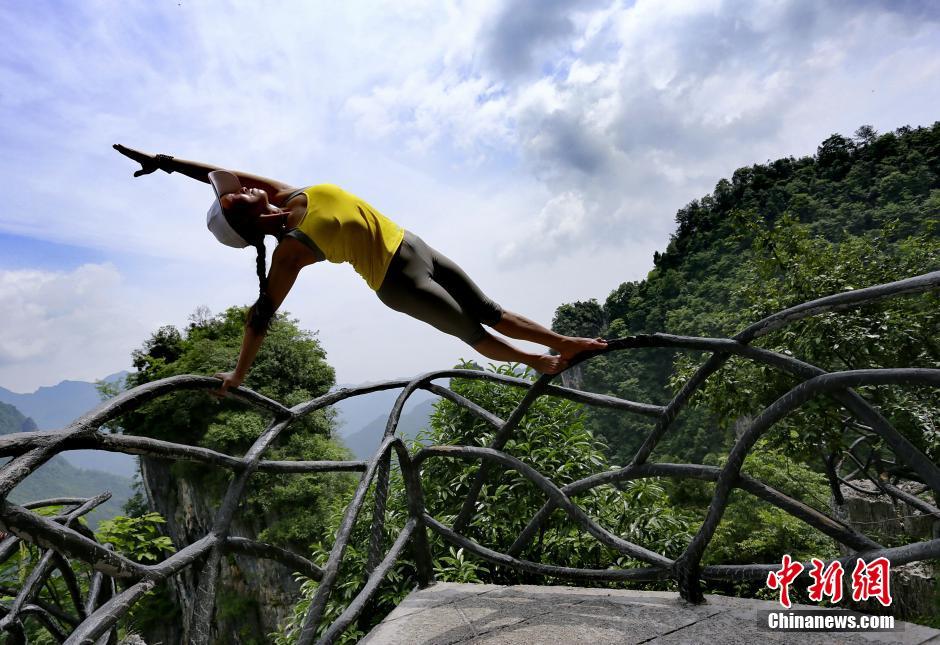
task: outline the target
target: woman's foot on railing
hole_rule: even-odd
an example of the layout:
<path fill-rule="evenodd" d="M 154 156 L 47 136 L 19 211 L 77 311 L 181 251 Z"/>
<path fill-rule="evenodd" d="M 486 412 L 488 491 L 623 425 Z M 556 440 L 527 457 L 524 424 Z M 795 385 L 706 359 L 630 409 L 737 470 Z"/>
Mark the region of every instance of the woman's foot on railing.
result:
<path fill-rule="evenodd" d="M 564 360 L 569 360 L 578 354 L 585 351 L 592 351 L 605 349 L 607 346 L 607 341 L 601 338 L 569 337 L 564 337 L 551 347 L 560 353 L 560 355 Z"/>
<path fill-rule="evenodd" d="M 559 373 L 568 367 L 568 360 L 558 355 L 543 354 L 536 356 L 526 363 L 531 367 L 542 374 L 549 374 L 553 375 Z"/>

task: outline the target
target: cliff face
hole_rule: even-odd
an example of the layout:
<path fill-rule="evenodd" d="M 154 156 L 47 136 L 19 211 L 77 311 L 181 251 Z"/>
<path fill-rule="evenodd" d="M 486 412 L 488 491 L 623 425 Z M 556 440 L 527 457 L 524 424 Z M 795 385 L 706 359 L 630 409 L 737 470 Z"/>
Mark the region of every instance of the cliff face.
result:
<path fill-rule="evenodd" d="M 925 514 L 904 502 L 900 502 L 887 495 L 863 494 L 844 485 L 840 487 L 846 504 L 840 506 L 831 500 L 835 516 L 879 542 L 888 545 L 940 537 L 940 520 Z M 891 568 L 891 585 L 893 602 L 889 613 L 900 619 L 917 621 L 934 614 L 940 597 L 940 568 L 935 563 L 921 562 Z M 886 613 L 876 601 L 857 603 L 847 600 L 842 603 L 850 608 L 873 613 Z M 866 480 L 854 480 L 851 484 L 863 490 L 876 492 L 875 485 Z M 903 483 L 898 486 L 909 493 L 917 493 L 918 487 L 908 483 Z M 847 555 L 850 551 L 840 546 L 843 555 Z M 933 499 L 924 499 L 934 504 Z"/>
<path fill-rule="evenodd" d="M 288 569 L 271 561 L 239 555 L 229 554 L 221 560 L 220 581 L 211 628 L 212 640 L 216 643 L 252 645 L 270 642 L 268 636 L 287 615 L 299 595 L 299 587 Z M 209 497 L 204 487 L 174 473 L 170 461 L 147 458 L 141 458 L 142 481 L 152 508 L 166 519 L 165 531 L 179 549 L 201 538 L 209 532 L 216 510 L 216 500 Z M 188 568 L 171 579 L 174 601 L 179 605 L 182 622 L 177 625 L 161 625 L 158 633 L 147 633 L 147 642 L 188 642 L 191 625 L 189 620 L 198 584 L 199 566 Z M 237 517 L 233 523 L 231 535 L 254 539 L 264 527 Z"/>

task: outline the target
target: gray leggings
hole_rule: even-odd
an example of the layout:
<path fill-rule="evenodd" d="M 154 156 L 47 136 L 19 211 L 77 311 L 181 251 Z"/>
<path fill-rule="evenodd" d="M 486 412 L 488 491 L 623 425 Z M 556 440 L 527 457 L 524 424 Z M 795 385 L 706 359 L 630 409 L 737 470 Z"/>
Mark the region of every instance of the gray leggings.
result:
<path fill-rule="evenodd" d="M 441 331 L 459 338 L 472 346 L 487 335 L 481 324 L 494 325 L 502 318 L 501 307 L 485 296 L 457 264 L 430 247 L 418 236 L 406 230 L 402 243 L 392 260 L 377 294 L 380 300 L 389 307 L 428 323 Z"/>

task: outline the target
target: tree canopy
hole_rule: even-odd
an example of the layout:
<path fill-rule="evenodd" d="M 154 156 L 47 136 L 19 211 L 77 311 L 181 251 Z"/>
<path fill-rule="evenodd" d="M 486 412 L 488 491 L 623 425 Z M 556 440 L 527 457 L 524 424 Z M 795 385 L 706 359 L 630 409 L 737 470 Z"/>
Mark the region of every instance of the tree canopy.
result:
<path fill-rule="evenodd" d="M 562 305 L 556 313 L 555 328 L 566 333 L 591 327 L 609 338 L 655 332 L 727 337 L 774 310 L 846 289 L 864 287 L 930 271 L 939 267 L 937 233 L 940 222 L 940 121 L 931 127 L 903 128 L 879 136 L 870 125 L 860 127 L 852 138 L 836 134 L 823 141 L 813 157 L 782 159 L 740 168 L 728 179 L 721 179 L 712 193 L 688 204 L 676 213 L 677 228 L 664 252 L 654 254 L 654 268 L 644 280 L 625 282 L 611 292 L 601 307 L 591 302 Z M 899 300 L 853 314 L 834 314 L 790 329 L 790 336 L 767 339 L 777 347 L 798 342 L 792 349 L 827 370 L 850 366 L 937 366 L 936 297 L 929 295 Z M 663 403 L 674 394 L 674 364 L 677 354 L 668 350 L 642 350 L 594 359 L 582 368 L 584 388 L 635 400 Z M 709 415 L 702 409 L 685 412 L 657 450 L 658 456 L 697 461 L 728 446 L 732 437 L 729 427 L 744 408 Z M 588 410 L 587 427 L 610 445 L 614 463 L 628 462 L 650 427 L 649 423 L 599 410 Z M 847 335 L 844 342 L 827 355 L 820 353 L 836 332 Z M 727 375 L 743 363 L 735 360 L 722 372 Z M 737 381 L 751 383 L 754 374 L 741 374 Z M 750 411 L 766 398 L 752 397 Z"/>
<path fill-rule="evenodd" d="M 207 447 L 232 454 L 242 454 L 266 427 L 268 419 L 234 401 L 220 401 L 202 391 L 187 391 L 163 397 L 121 418 L 123 432 Z M 232 368 L 239 352 L 246 310 L 235 306 L 214 317 L 199 309 L 183 332 L 172 326 L 160 327 L 133 356 L 135 371 L 126 378 L 129 387 L 180 374 L 211 374 Z M 351 487 L 351 477 L 333 475 L 256 473 L 252 478 L 245 512 L 265 521 L 262 538 L 303 548 L 322 537 L 329 507 Z M 275 319 L 244 386 L 289 406 L 326 393 L 335 381 L 334 372 L 325 359 L 325 353 L 312 333 L 300 329 L 295 320 L 281 314 Z M 318 411 L 291 425 L 265 458 L 311 460 L 348 459 L 349 452 L 331 438 L 332 411 Z M 228 476 L 224 473 L 178 464 L 177 474 L 204 483 L 207 492 L 219 493 Z"/>

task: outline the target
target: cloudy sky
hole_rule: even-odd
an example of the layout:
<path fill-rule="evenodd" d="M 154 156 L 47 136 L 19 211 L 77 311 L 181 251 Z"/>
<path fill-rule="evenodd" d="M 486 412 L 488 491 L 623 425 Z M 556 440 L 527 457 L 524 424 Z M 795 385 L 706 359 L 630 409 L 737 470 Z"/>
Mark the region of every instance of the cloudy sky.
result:
<path fill-rule="evenodd" d="M 6 2 L 0 16 L 0 167 L 4 179 L 0 202 L 0 386 L 22 392 L 68 378 L 90 380 L 130 366 L 130 354 L 160 324 L 183 325 L 198 305 L 217 311 L 253 300 L 257 290 L 252 250 L 235 251 L 216 244 L 203 223 L 211 192 L 204 184 L 162 173 L 132 179 L 133 165 L 110 148 L 116 143 L 272 176 L 293 184 L 336 183 L 353 192 L 460 263 L 494 300 L 547 324 L 558 303 L 605 296 L 622 281 L 643 278 L 673 229 L 675 211 L 742 165 L 789 155 L 811 155 L 822 138 L 872 123 L 880 132 L 904 125 L 928 125 L 940 117 L 940 5 L 929 1 L 728 0 L 724 1 L 396 0 L 387 2 L 55 1 Z M 459 342 L 383 307 L 350 266 L 321 264 L 306 268 L 284 306 L 308 329 L 317 330 L 341 382 L 361 382 L 449 366 L 459 357 L 480 358 Z"/>

